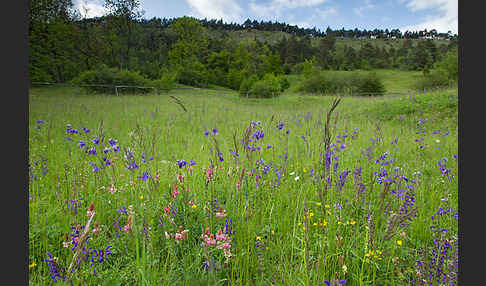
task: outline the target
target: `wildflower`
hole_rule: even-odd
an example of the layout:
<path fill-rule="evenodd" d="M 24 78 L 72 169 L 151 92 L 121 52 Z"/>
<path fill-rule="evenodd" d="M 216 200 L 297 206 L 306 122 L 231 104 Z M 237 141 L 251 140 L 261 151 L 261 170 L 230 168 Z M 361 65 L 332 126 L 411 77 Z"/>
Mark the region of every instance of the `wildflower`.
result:
<path fill-rule="evenodd" d="M 316 206 L 321 206 L 323 204 L 320 202 L 316 202 L 316 204 L 315 202 Z"/>
<path fill-rule="evenodd" d="M 35 267 L 36 266 L 38 265 L 34 262 L 28 266 L 29 268 L 30 269 Z"/>
<path fill-rule="evenodd" d="M 401 240 L 397 240 L 396 242 L 398 246 L 402 246 L 402 241 Z"/>
<path fill-rule="evenodd" d="M 226 213 L 224 212 L 222 208 L 220 208 L 218 212 L 216 212 L 215 216 L 218 218 L 222 218 L 226 217 Z"/>
<path fill-rule="evenodd" d="M 140 199 L 143 200 L 144 196 L 142 195 L 141 194 Z"/>
<path fill-rule="evenodd" d="M 262 241 L 260 240 L 262 240 L 260 236 L 256 236 L 256 240 Z"/>
<path fill-rule="evenodd" d="M 209 130 L 208 130 L 204 132 L 204 135 L 207 136 L 209 135 Z"/>
<path fill-rule="evenodd" d="M 214 135 L 218 134 L 218 131 L 215 127 L 212 131 L 213 136 Z"/>
<path fill-rule="evenodd" d="M 298 176 L 297 176 L 293 179 L 296 181 L 297 181 L 301 178 Z"/>
<path fill-rule="evenodd" d="M 194 209 L 198 208 L 197 207 L 196 203 L 195 205 L 194 203 L 191 207 Z"/>
<path fill-rule="evenodd" d="M 141 181 L 144 181 L 148 179 L 149 177 L 150 179 L 150 177 L 147 172 L 143 172 L 142 175 L 143 176 L 140 176 L 136 177 L 143 180 Z"/>
<path fill-rule="evenodd" d="M 85 133 L 90 133 L 91 131 L 91 130 L 83 126 L 82 129 Z"/>
<path fill-rule="evenodd" d="M 94 144 L 99 145 L 99 138 L 93 138 L 95 139 L 91 139 L 91 140 Z"/>
<path fill-rule="evenodd" d="M 83 148 L 86 144 L 84 141 L 80 140 L 79 139 L 79 144 L 78 144 L 80 148 Z"/>
<path fill-rule="evenodd" d="M 183 160 L 177 160 L 177 165 L 178 163 L 179 168 L 183 168 L 182 167 L 187 165 L 187 161 Z"/>

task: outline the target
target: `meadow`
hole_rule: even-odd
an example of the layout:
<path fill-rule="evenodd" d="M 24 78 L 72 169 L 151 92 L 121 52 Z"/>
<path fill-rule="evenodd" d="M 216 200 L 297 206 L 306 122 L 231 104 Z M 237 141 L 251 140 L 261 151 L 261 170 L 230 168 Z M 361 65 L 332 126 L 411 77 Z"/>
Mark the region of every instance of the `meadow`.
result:
<path fill-rule="evenodd" d="M 29 285 L 221 285 L 456 285 L 458 268 L 457 223 L 458 190 L 457 89 L 429 92 L 412 92 L 398 96 L 364 97 L 303 96 L 289 92 L 273 99 L 246 99 L 229 90 L 183 90 L 157 95 L 95 95 L 70 87 L 31 87 L 29 97 Z"/>

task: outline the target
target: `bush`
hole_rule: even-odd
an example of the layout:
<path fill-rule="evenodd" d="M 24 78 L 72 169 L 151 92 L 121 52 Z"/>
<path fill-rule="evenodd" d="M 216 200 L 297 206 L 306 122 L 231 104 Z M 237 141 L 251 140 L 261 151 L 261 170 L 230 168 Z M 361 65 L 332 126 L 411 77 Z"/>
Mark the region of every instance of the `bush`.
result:
<path fill-rule="evenodd" d="M 366 93 L 363 95 L 372 94 L 379 95 L 383 95 L 385 91 L 385 89 L 384 85 L 380 79 L 378 77 L 375 72 L 371 72 L 366 74 L 355 77 L 353 81 L 353 86 L 356 87 L 356 92 L 361 93 Z"/>
<path fill-rule="evenodd" d="M 287 77 L 283 75 L 281 75 L 277 77 L 278 81 L 280 85 L 281 89 L 280 91 L 282 92 L 289 88 L 290 87 L 290 83 Z"/>
<path fill-rule="evenodd" d="M 281 92 L 281 87 L 278 79 L 275 75 L 271 74 L 266 74 L 263 79 L 255 82 L 251 87 L 248 93 L 248 96 L 254 98 L 269 98 L 279 96 Z"/>
<path fill-rule="evenodd" d="M 139 86 L 149 86 L 150 81 L 137 72 L 126 70 L 120 70 L 116 68 L 109 68 L 104 65 L 94 70 L 83 71 L 79 76 L 72 80 L 72 83 L 84 85 L 116 85 Z M 117 93 L 146 93 L 150 91 L 150 89 L 131 88 L 119 88 Z M 113 92 L 108 90 L 112 87 L 91 86 L 86 88 L 90 91 L 100 93 Z"/>
<path fill-rule="evenodd" d="M 318 94 L 333 94 L 342 93 L 346 94 L 367 93 L 383 94 L 385 91 L 384 85 L 374 72 L 364 74 L 356 72 L 349 73 L 347 72 L 331 73 L 327 72 L 317 72 L 304 78 L 299 84 L 298 91 L 307 93 Z"/>
<path fill-rule="evenodd" d="M 450 79 L 449 78 L 447 74 L 444 70 L 439 69 L 437 70 L 432 70 L 427 74 L 422 77 L 416 82 L 415 86 L 415 90 L 434 89 L 442 87 L 446 87 L 451 85 L 454 81 Z"/>
<path fill-rule="evenodd" d="M 176 83 L 177 78 L 177 74 L 174 72 L 170 72 L 166 69 L 163 69 L 161 73 L 162 74 L 160 78 L 152 82 L 152 86 L 162 91 L 164 91 L 168 92 L 168 90 L 177 86 L 177 81 Z"/>
<path fill-rule="evenodd" d="M 240 96 L 242 96 L 246 97 L 250 90 L 254 84 L 256 82 L 259 80 L 257 76 L 256 75 L 252 75 L 252 76 L 245 78 L 241 83 L 239 91 Z"/>

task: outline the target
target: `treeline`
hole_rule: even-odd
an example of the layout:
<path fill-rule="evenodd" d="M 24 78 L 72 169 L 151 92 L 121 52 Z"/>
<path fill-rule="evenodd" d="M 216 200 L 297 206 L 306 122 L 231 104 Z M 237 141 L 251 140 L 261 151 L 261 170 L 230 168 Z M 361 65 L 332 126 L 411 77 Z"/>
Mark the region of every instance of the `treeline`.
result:
<path fill-rule="evenodd" d="M 103 77 L 95 77 L 91 71 L 127 70 L 131 73 L 110 76 L 113 81 L 135 74 L 163 86 L 182 84 L 203 87 L 217 85 L 239 90 L 244 79 L 254 76 L 263 80 L 267 74 L 277 75 L 302 72 L 302 66 L 307 61 L 313 61 L 322 69 L 348 70 L 382 68 L 397 68 L 427 71 L 447 52 L 457 47 L 457 36 L 439 46 L 432 40 L 413 40 L 409 37 L 396 46 L 380 44 L 384 40 L 362 41 L 359 47 L 335 45 L 342 32 L 329 30 L 323 35 L 320 31 L 304 29 L 280 23 L 247 21 L 241 25 L 224 23 L 220 20 L 200 20 L 189 17 L 169 19 L 143 19 L 138 0 L 105 0 L 106 16 L 86 19 L 75 11 L 71 0 L 30 0 L 29 15 L 29 78 L 31 82 L 67 82 L 84 78 L 102 81 Z M 269 31 L 282 31 L 289 34 L 275 41 L 235 38 L 231 32 L 239 29 L 253 29 Z M 361 31 L 354 29 L 352 35 L 367 35 L 368 31 Z M 401 35 L 395 30 L 391 31 L 396 34 Z"/>

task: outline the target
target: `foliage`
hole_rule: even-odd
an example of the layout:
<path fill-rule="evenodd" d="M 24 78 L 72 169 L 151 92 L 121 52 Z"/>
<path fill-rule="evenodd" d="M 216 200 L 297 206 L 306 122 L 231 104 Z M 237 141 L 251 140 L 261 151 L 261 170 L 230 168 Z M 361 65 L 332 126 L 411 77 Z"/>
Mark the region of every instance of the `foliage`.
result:
<path fill-rule="evenodd" d="M 342 94 L 351 94 L 358 95 L 362 94 L 367 95 L 371 93 L 380 95 L 384 93 L 385 91 L 384 85 L 381 79 L 377 76 L 375 72 L 359 72 L 345 73 L 347 72 L 333 73 L 321 71 L 319 72 L 315 72 L 304 77 L 299 84 L 298 91 L 306 93 L 326 95 L 341 93 Z"/>
<path fill-rule="evenodd" d="M 162 70 L 161 75 L 159 79 L 153 81 L 152 84 L 155 87 L 160 90 L 167 92 L 172 88 L 173 88 L 177 86 L 177 74 L 173 72 L 171 72 L 167 69 L 166 68 Z"/>
<path fill-rule="evenodd" d="M 241 83 L 239 91 L 240 96 L 244 97 L 248 96 L 249 93 L 252 87 L 259 79 L 256 75 L 251 75 L 251 76 L 244 79 L 243 80 Z"/>
<path fill-rule="evenodd" d="M 279 96 L 282 90 L 279 78 L 273 74 L 266 74 L 262 80 L 257 81 L 252 84 L 250 88 L 248 93 L 248 97 L 259 98 L 270 98 Z"/>
<path fill-rule="evenodd" d="M 457 49 L 453 49 L 446 54 L 440 61 L 435 64 L 434 68 L 427 73 L 421 78 L 417 82 L 415 86 L 415 90 L 433 89 L 453 86 L 457 84 L 458 76 L 458 66 Z"/>
<path fill-rule="evenodd" d="M 120 85 L 145 87 L 150 85 L 150 81 L 137 72 L 126 70 L 121 70 L 114 68 L 109 68 L 104 65 L 96 69 L 83 72 L 77 77 L 71 81 L 74 82 L 72 83 L 86 85 Z M 150 89 L 119 88 L 117 93 L 146 93 L 150 91 Z M 94 92 L 106 93 L 108 88 L 100 86 L 88 86 L 87 89 Z"/>

